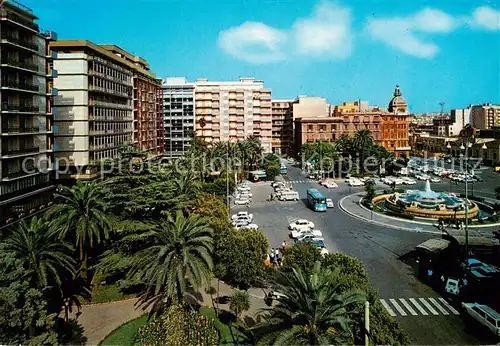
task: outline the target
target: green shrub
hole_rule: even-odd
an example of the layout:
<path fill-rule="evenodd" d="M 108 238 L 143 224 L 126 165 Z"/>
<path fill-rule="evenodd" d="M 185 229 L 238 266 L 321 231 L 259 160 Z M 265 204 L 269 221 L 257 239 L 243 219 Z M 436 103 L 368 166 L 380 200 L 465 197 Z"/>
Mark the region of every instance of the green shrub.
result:
<path fill-rule="evenodd" d="M 211 346 L 219 344 L 219 335 L 214 325 L 213 321 L 202 315 L 198 312 L 188 307 L 176 305 L 169 308 L 165 313 L 143 327 L 139 331 L 139 340 L 141 345 L 172 345 L 179 346 L 190 345 Z"/>

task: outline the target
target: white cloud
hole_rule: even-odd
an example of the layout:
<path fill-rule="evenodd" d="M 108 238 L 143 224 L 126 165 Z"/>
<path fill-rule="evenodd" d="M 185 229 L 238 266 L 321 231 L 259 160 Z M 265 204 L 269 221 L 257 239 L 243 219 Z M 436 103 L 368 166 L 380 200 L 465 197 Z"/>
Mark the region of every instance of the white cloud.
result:
<path fill-rule="evenodd" d="M 426 8 L 411 16 L 395 18 L 370 19 L 367 24 L 366 29 L 373 38 L 386 44 L 407 54 L 422 58 L 432 58 L 438 53 L 439 47 L 428 39 L 427 36 L 432 33 L 447 33 L 455 29 L 457 25 L 457 20 L 443 11 Z"/>
<path fill-rule="evenodd" d="M 287 57 L 282 50 L 287 38 L 287 32 L 269 26 L 260 22 L 246 22 L 238 26 L 229 28 L 220 32 L 218 44 L 227 53 L 246 62 L 258 64 L 275 62 L 283 60 Z"/>
<path fill-rule="evenodd" d="M 347 8 L 328 2 L 320 2 L 316 7 L 311 17 L 297 19 L 293 26 L 293 34 L 295 41 L 296 49 L 299 54 L 325 57 L 344 58 L 350 55 L 352 46 L 351 37 L 351 11 Z"/>
<path fill-rule="evenodd" d="M 490 8 L 492 7 L 483 6 L 477 8 L 473 11 L 471 20 L 473 25 L 477 27 L 482 28 L 489 30 L 500 30 L 500 11 Z"/>

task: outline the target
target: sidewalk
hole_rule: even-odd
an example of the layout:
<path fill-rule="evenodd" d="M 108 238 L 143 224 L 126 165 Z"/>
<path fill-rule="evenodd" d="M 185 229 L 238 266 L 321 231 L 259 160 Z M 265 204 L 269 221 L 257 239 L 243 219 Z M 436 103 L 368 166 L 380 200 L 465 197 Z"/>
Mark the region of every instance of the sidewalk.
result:
<path fill-rule="evenodd" d="M 87 339 L 87 345 L 96 345 L 106 337 L 110 333 L 117 328 L 128 321 L 138 317 L 147 312 L 141 308 L 136 306 L 138 299 L 135 298 L 126 300 L 99 304 L 87 305 L 82 306 L 81 313 L 77 321 L 83 328 L 84 334 Z M 267 307 L 263 301 L 264 293 L 261 289 L 252 288 L 248 290 L 251 304 L 249 311 L 242 314 L 245 316 L 253 316 L 262 308 Z M 216 306 L 216 302 L 212 303 L 212 299 L 210 294 L 206 293 L 205 289 L 201 289 L 200 292 L 187 294 L 187 299 L 194 299 L 201 305 L 211 307 Z M 219 297 L 226 296 L 230 296 L 234 290 L 228 285 L 221 281 L 220 286 Z M 219 304 L 219 309 L 229 310 L 229 304 Z M 212 285 L 217 291 L 217 280 L 213 280 Z M 69 318 L 76 318 L 74 312 Z M 215 293 L 212 298 L 216 299 L 217 295 Z"/>

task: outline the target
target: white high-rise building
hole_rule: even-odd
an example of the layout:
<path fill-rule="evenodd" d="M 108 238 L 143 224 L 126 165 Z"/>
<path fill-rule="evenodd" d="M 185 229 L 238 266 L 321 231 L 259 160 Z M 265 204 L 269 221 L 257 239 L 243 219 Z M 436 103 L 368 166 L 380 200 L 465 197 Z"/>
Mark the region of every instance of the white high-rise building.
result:
<path fill-rule="evenodd" d="M 253 78 L 240 78 L 240 81 L 210 81 L 206 79 L 198 79 L 195 83 L 195 134 L 209 143 L 215 143 L 221 141 L 237 142 L 245 139 L 250 136 L 255 136 L 260 139 L 265 152 L 272 152 L 272 117 L 271 90 L 264 88 L 264 82 Z"/>

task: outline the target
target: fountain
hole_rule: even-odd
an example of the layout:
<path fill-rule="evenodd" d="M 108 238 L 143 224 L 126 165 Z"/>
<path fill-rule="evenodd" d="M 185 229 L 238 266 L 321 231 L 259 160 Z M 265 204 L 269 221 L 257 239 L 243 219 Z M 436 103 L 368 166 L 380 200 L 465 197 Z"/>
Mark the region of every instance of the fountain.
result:
<path fill-rule="evenodd" d="M 384 208 L 392 212 L 426 218 L 438 219 L 442 218 L 465 219 L 465 206 L 468 202 L 468 218 L 471 219 L 477 217 L 480 211 L 478 205 L 470 201 L 458 197 L 452 193 L 436 192 L 432 190 L 428 179 L 425 184 L 424 190 L 410 191 L 401 194 L 397 193 L 381 195 L 374 198 L 371 203 L 380 205 L 382 202 Z"/>

